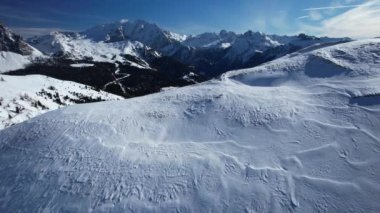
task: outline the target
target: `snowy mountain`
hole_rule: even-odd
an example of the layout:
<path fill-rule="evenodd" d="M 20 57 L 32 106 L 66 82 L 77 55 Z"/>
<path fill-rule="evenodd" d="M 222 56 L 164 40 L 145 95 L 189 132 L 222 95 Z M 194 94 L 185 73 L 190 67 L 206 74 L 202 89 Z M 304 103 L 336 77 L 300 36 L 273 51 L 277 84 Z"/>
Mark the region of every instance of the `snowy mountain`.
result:
<path fill-rule="evenodd" d="M 275 59 L 304 48 L 318 44 L 333 44 L 350 41 L 346 38 L 321 38 L 309 36 L 302 34 L 295 36 L 288 36 L 268 35 L 263 33 L 248 31 L 243 34 L 236 34 L 232 32 L 222 31 L 218 34 L 214 33 L 206 33 L 194 37 L 190 37 L 182 43 L 196 49 L 184 57 L 179 54 L 172 56 L 178 59 L 193 65 L 199 70 L 209 76 L 216 76 L 230 70 L 252 67 Z"/>
<path fill-rule="evenodd" d="M 23 41 L 22 37 L 13 33 L 7 28 L 0 24 L 0 73 L 4 72 L 23 68 L 29 64 L 31 64 L 33 60 L 37 58 L 42 57 L 42 53 L 37 50 L 25 42 Z"/>
<path fill-rule="evenodd" d="M 30 118 L 60 107 L 77 103 L 86 103 L 90 102 L 121 99 L 121 97 L 100 91 L 96 91 L 92 88 L 87 86 L 72 82 L 58 80 L 42 76 L 31 75 L 27 76 L 11 76 L 0 74 L 0 129 L 22 122 Z M 13 33 L 8 29 L 0 24 L 0 73 L 3 73 L 16 70 L 22 70 L 41 62 L 48 60 L 49 58 L 36 49 L 23 41 L 22 37 Z"/>
<path fill-rule="evenodd" d="M 152 95 L 120 101 L 81 105 L 77 105 L 50 112 L 0 132 L 0 210 L 6 212 L 37 210 L 51 212 L 159 212 L 341 212 L 378 212 L 380 208 L 380 157 L 380 118 L 380 38 L 346 43 L 332 46 L 316 45 L 255 68 L 229 72 L 215 80 L 174 90 L 170 89 Z"/>
<path fill-rule="evenodd" d="M 149 69 L 149 64 L 142 59 L 149 57 L 145 53 L 150 52 L 150 57 L 160 57 L 159 53 L 152 50 L 139 42 L 130 42 L 132 41 L 110 43 L 100 42 L 95 42 L 80 35 L 81 34 L 70 32 L 53 32 L 49 35 L 32 38 L 28 40 L 29 43 L 47 55 L 55 57 L 63 57 L 78 60 L 88 59 L 97 62 L 104 62 L 117 63 L 115 62 L 127 63 L 138 68 Z M 127 55 L 141 59 L 140 63 L 136 63 L 132 60 L 128 60 L 128 57 L 124 57 Z"/>
<path fill-rule="evenodd" d="M 75 59 L 93 58 L 93 60 L 100 61 L 124 61 L 123 54 L 133 55 L 149 63 L 151 59 L 163 56 L 169 57 L 194 68 L 195 73 L 204 75 L 208 78 L 212 78 L 230 70 L 251 67 L 267 62 L 312 45 L 319 44 L 345 42 L 350 40 L 346 38 L 319 38 L 301 34 L 297 36 L 289 36 L 267 35 L 263 33 L 248 31 L 243 34 L 237 34 L 223 30 L 219 33 L 205 33 L 195 36 L 186 36 L 178 34 L 162 29 L 155 24 L 140 20 L 132 21 L 127 20 L 123 20 L 111 23 L 99 25 L 79 33 L 55 33 L 51 35 L 34 38 L 28 42 L 43 52 L 53 55 L 65 55 Z M 154 52 L 151 54 L 140 54 L 149 51 Z"/>
<path fill-rule="evenodd" d="M 23 41 L 22 37 L 13 33 L 7 28 L 0 24 L 0 51 L 12 52 L 17 53 L 21 55 L 32 55 L 35 50 L 29 45 Z"/>
<path fill-rule="evenodd" d="M 234 43 L 238 35 L 233 32 L 228 32 L 224 30 L 221 30 L 219 34 L 215 33 L 205 33 L 198 35 L 194 36 L 190 36 L 185 40 L 183 42 L 184 45 L 196 48 L 206 48 L 210 47 L 221 48 L 228 48 L 231 43 Z"/>
<path fill-rule="evenodd" d="M 113 23 L 96 26 L 81 33 L 83 35 L 95 41 L 115 42 L 126 40 L 131 40 L 138 41 L 146 45 L 155 49 L 159 50 L 173 43 L 178 43 L 184 40 L 186 36 L 181 35 L 164 30 L 160 28 L 156 25 L 142 20 L 131 21 L 127 20 L 121 20 Z"/>
<path fill-rule="evenodd" d="M 12 69 L 12 72 L 7 72 L 8 75 L 21 75 L 40 74 L 63 80 L 73 81 L 91 86 L 119 95 L 126 97 L 132 97 L 144 95 L 159 91 L 163 88 L 168 87 L 177 87 L 196 83 L 205 80 L 202 76 L 198 75 L 194 69 L 172 58 L 164 56 L 159 53 L 150 47 L 137 41 L 127 40 L 110 42 L 110 40 L 101 41 L 97 41 L 90 39 L 82 33 L 66 32 L 54 32 L 48 35 L 36 37 L 28 39 L 29 44 L 34 46 L 47 56 L 43 60 L 39 60 L 27 66 L 21 66 L 16 70 Z M 173 37 L 179 37 L 175 34 L 167 34 Z"/>
<path fill-rule="evenodd" d="M 37 75 L 21 76 L 14 76 L 0 75 L 0 129 L 19 123 L 46 112 L 65 106 L 80 103 L 84 103 L 111 100 L 119 100 L 123 98 L 121 97 L 101 91 L 96 91 L 90 87 L 72 82 L 58 80 L 51 78 Z"/>
<path fill-rule="evenodd" d="M 95 41 L 116 42 L 132 40 L 140 42 L 154 49 L 162 55 L 168 56 L 180 61 L 180 62 L 194 66 L 197 71 L 209 77 L 214 77 L 230 70 L 255 66 L 283 56 L 306 47 L 317 44 L 326 43 L 334 43 L 351 41 L 347 38 L 319 38 L 302 34 L 295 36 L 287 36 L 269 35 L 258 32 L 247 31 L 246 33 L 240 34 L 223 30 L 218 33 L 205 33 L 195 36 L 183 36 L 164 30 L 153 24 L 140 20 L 135 21 L 121 20 L 122 21 L 97 26 L 81 33 L 84 36 Z"/>

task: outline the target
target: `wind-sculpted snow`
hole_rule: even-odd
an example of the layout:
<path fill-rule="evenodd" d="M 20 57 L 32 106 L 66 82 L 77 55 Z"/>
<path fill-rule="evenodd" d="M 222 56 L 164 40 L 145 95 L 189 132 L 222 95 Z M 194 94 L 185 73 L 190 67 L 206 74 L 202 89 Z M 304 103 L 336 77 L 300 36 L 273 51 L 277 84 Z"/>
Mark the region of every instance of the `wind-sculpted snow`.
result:
<path fill-rule="evenodd" d="M 351 100 L 363 97 L 376 97 L 380 92 L 380 71 L 377 65 L 380 57 L 377 53 L 380 39 L 344 44 L 304 53 L 295 54 L 255 68 L 227 73 L 221 79 L 134 99 L 73 106 L 50 112 L 0 132 L 0 211 L 5 212 L 91 212 L 325 212 L 378 212 L 380 195 L 380 107 L 379 103 L 363 104 Z M 306 69 L 311 62 L 320 67 L 323 74 L 311 76 Z"/>

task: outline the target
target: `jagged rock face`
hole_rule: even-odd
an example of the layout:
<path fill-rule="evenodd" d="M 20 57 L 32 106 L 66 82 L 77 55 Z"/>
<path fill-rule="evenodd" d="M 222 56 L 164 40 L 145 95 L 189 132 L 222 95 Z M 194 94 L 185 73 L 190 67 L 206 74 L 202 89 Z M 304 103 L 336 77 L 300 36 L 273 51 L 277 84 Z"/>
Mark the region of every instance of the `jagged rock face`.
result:
<path fill-rule="evenodd" d="M 28 44 L 23 41 L 22 37 L 18 35 L 11 32 L 11 31 L 0 24 L 0 51 L 8 51 L 18 53 L 22 55 L 31 55 L 33 50 Z"/>

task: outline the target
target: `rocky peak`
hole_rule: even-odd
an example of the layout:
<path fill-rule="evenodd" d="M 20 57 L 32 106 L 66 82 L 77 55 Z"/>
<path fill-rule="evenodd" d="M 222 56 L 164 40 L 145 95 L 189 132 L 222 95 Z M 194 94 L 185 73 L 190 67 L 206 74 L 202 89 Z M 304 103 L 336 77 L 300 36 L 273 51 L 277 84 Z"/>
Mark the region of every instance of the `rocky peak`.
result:
<path fill-rule="evenodd" d="M 21 36 L 13 33 L 7 28 L 0 24 L 0 51 L 5 51 L 14 52 L 23 55 L 31 55 L 33 51 L 33 50 L 28 44 L 24 42 Z"/>

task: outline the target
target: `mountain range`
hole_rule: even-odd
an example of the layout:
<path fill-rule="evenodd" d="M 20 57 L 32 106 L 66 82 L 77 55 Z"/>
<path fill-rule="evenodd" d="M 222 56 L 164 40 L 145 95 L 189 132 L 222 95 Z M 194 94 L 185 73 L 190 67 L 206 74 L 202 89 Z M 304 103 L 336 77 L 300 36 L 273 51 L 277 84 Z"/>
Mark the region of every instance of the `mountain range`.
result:
<path fill-rule="evenodd" d="M 292 36 L 267 35 L 263 33 L 249 31 L 239 34 L 222 30 L 220 33 L 206 33 L 194 36 L 187 36 L 178 34 L 162 29 L 156 25 L 142 20 L 130 21 L 126 19 L 112 23 L 99 25 L 80 32 L 53 32 L 48 35 L 29 38 L 26 42 L 15 40 L 16 45 L 30 47 L 39 51 L 43 56 L 31 63 L 23 69 L 17 69 L 7 73 L 13 75 L 41 74 L 64 80 L 69 80 L 88 85 L 125 97 L 134 97 L 157 92 L 166 87 L 175 87 L 187 85 L 210 79 L 230 70 L 253 67 L 307 47 L 324 44 L 329 45 L 350 41 L 348 38 L 320 38 L 303 34 Z M 13 46 L 8 44 L 9 48 L 5 49 L 15 53 L 23 53 L 22 48 L 12 50 Z M 10 33 L 4 31 L 5 35 Z M 2 26 L 2 31 L 6 30 Z"/>
<path fill-rule="evenodd" d="M 9 86 L 12 93 L 3 102 L 3 110 L 1 118 L 3 128 L 12 125 L 49 110 L 74 103 L 91 102 L 98 100 L 111 100 L 104 95 L 112 97 L 109 93 L 118 95 L 110 99 L 123 97 L 127 98 L 146 95 L 174 87 L 180 87 L 198 83 L 216 77 L 229 70 L 256 66 L 288 54 L 309 49 L 351 41 L 347 38 L 319 38 L 302 34 L 295 36 L 279 36 L 250 31 L 240 34 L 223 30 L 218 33 L 205 33 L 194 36 L 187 36 L 178 34 L 162 29 L 157 25 L 140 20 L 132 21 L 122 20 L 115 22 L 96 26 L 80 32 L 53 32 L 47 35 L 33 37 L 25 40 L 5 27 L 0 25 L 0 73 L 15 76 L 1 78 L 9 79 L 13 82 L 23 82 L 27 85 L 33 85 L 26 95 L 33 97 L 27 104 L 17 101 L 25 95 L 17 93 L 21 89 L 15 84 L 3 83 L 4 88 Z M 51 91 L 50 96 L 43 96 L 51 102 L 47 108 L 33 107 L 29 110 L 16 110 L 16 108 L 26 109 L 35 102 L 42 101 L 37 93 L 42 90 L 49 91 L 48 87 L 55 87 L 57 91 Z M 69 95 L 81 91 L 79 97 L 70 97 L 75 101 L 64 101 L 67 95 L 57 95 L 53 98 L 53 94 L 66 94 L 64 87 L 55 85 L 71 85 L 73 81 L 78 84 L 73 87 L 69 86 Z M 55 78 L 47 80 L 51 85 L 45 84 L 39 76 L 24 79 L 24 75 L 40 75 Z M 76 89 L 77 87 L 86 89 Z"/>
<path fill-rule="evenodd" d="M 88 54 L 81 52 L 75 52 L 75 47 L 91 46 L 95 48 L 102 48 L 93 46 L 100 44 L 107 44 L 108 48 L 114 48 L 119 50 L 119 52 L 107 51 L 119 56 L 121 53 L 138 56 L 143 59 L 148 61 L 158 55 L 170 57 L 186 65 L 194 67 L 197 72 L 209 78 L 214 77 L 226 71 L 237 69 L 252 67 L 315 44 L 326 43 L 337 43 L 351 40 L 347 38 L 319 38 L 302 34 L 295 36 L 288 36 L 268 35 L 258 32 L 247 31 L 246 33 L 240 34 L 223 30 L 218 33 L 205 33 L 194 36 L 186 36 L 167 31 L 154 24 L 141 20 L 132 21 L 123 20 L 112 23 L 100 25 L 78 33 L 60 33 L 56 32 L 48 36 L 30 38 L 28 42 L 42 51 L 50 55 L 60 55 L 65 54 L 79 58 L 88 57 L 89 52 L 95 53 L 89 49 Z M 100 53 L 96 53 L 93 57 L 97 60 L 105 61 L 105 59 L 100 59 L 97 57 L 108 58 L 114 56 L 105 56 Z M 153 50 L 153 54 L 146 54 L 149 50 Z M 123 61 L 119 58 L 114 58 L 114 60 Z M 68 45 L 74 48 L 67 48 Z M 129 41 L 128 45 L 124 44 Z M 53 42 L 53 46 L 49 45 Z"/>

